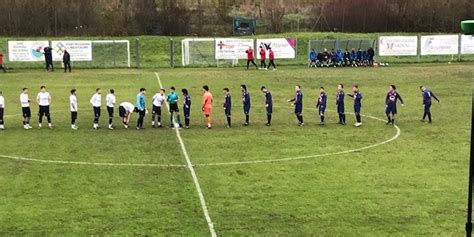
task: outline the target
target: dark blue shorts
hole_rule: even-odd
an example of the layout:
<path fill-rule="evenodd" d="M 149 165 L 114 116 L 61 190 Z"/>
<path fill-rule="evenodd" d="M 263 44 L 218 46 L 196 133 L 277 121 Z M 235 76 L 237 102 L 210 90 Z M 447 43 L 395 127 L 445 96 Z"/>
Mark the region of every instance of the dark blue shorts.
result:
<path fill-rule="evenodd" d="M 326 109 L 326 106 L 319 106 L 319 113 L 322 114 L 320 113 L 324 114 Z"/>
<path fill-rule="evenodd" d="M 344 104 L 339 104 L 337 107 L 337 112 L 343 114 L 341 113 L 345 113 L 345 111 Z"/>
<path fill-rule="evenodd" d="M 183 112 L 185 117 L 189 117 L 190 115 L 190 108 L 185 108 L 183 105 Z"/>
<path fill-rule="evenodd" d="M 266 110 L 267 114 L 272 114 L 273 111 L 272 106 L 268 106 L 270 107 L 266 107 Z"/>
<path fill-rule="evenodd" d="M 386 107 L 386 113 L 398 114 L 397 113 L 397 108 L 396 104 L 388 104 Z"/>
<path fill-rule="evenodd" d="M 250 105 L 246 106 L 247 105 L 244 105 L 243 110 L 245 114 L 249 114 L 250 110 Z"/>
<path fill-rule="evenodd" d="M 301 114 L 303 109 L 303 105 L 301 104 L 295 104 L 295 108 L 294 113 L 297 114 Z"/>
<path fill-rule="evenodd" d="M 230 108 L 226 108 L 225 107 L 224 112 L 227 117 L 231 116 L 231 108 L 229 107 Z"/>
<path fill-rule="evenodd" d="M 432 103 L 428 103 L 424 104 L 424 112 L 428 112 L 426 113 L 430 112 L 431 104 Z"/>
<path fill-rule="evenodd" d="M 360 114 L 361 110 L 361 105 L 354 105 L 354 111 L 356 114 Z"/>

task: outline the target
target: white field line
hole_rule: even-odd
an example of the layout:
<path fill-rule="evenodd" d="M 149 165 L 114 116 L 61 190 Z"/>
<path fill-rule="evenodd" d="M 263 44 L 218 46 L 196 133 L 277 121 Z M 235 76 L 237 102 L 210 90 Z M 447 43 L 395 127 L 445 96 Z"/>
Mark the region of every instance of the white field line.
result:
<path fill-rule="evenodd" d="M 46 160 L 30 158 L 6 155 L 0 155 L 0 157 L 15 160 L 28 161 L 32 162 L 47 163 L 59 164 L 78 165 L 83 165 L 104 166 L 112 166 L 145 167 L 186 167 L 185 165 L 169 164 L 152 164 L 130 163 L 111 163 L 107 162 L 105 163 L 95 162 L 73 161 L 51 160 Z"/>
<path fill-rule="evenodd" d="M 221 162 L 211 163 L 199 164 L 195 164 L 195 166 L 213 166 L 236 165 L 254 164 L 265 163 L 279 162 L 286 161 L 299 160 L 329 156 L 346 154 L 366 150 L 375 147 L 391 142 L 399 138 L 401 132 L 400 128 L 396 125 L 394 125 L 395 129 L 397 130 L 396 135 L 389 139 L 378 143 L 366 146 L 359 148 L 348 150 L 323 154 L 293 157 L 276 159 L 262 160 L 243 161 L 231 162 Z M 384 120 L 373 116 L 365 115 L 361 115 L 361 116 L 369 118 L 380 121 L 386 121 Z M 345 113 L 348 114 L 354 114 L 352 113 Z"/>
<path fill-rule="evenodd" d="M 336 155 L 346 154 L 360 151 L 365 150 L 389 143 L 399 138 L 401 131 L 399 127 L 395 125 L 397 131 L 395 136 L 385 141 L 378 143 L 359 148 L 349 150 L 330 153 L 294 157 L 282 158 L 263 160 L 241 161 L 219 162 L 213 163 L 191 164 L 195 167 L 202 166 L 215 166 L 236 165 L 257 164 L 279 162 L 298 160 L 308 159 Z M 188 167 L 189 164 L 185 165 L 171 164 L 157 164 L 126 163 L 92 162 L 74 161 L 52 160 L 46 160 L 22 157 L 17 156 L 5 155 L 0 155 L 0 157 L 8 159 L 25 161 L 32 162 L 47 163 L 56 164 L 79 165 L 104 166 L 114 166 L 118 167 L 122 166 L 137 167 L 178 167 L 182 168 L 184 167 Z M 384 120 L 373 116 L 365 115 L 361 115 L 361 116 L 369 118 L 380 121 L 386 121 Z M 7 116 L 16 116 L 22 114 L 13 114 L 11 115 L 4 115 Z M 354 113 L 347 112 L 347 114 L 352 114 Z M 326 110 L 329 111 L 336 112 L 331 110 Z"/>
<path fill-rule="evenodd" d="M 195 187 L 198 193 L 199 198 L 202 209 L 210 231 L 212 237 L 216 237 L 217 235 L 214 228 L 214 225 L 209 214 L 209 213 L 205 199 L 197 176 L 192 163 L 191 162 L 185 146 L 180 134 L 180 129 L 176 128 L 175 127 L 176 135 L 180 143 L 182 151 L 187 163 L 187 168 L 189 169 L 192 176 Z M 158 73 L 156 72 L 155 71 L 155 75 L 161 89 L 163 86 Z M 167 102 L 166 105 L 169 111 L 169 105 Z M 175 124 L 174 120 L 172 124 Z"/>

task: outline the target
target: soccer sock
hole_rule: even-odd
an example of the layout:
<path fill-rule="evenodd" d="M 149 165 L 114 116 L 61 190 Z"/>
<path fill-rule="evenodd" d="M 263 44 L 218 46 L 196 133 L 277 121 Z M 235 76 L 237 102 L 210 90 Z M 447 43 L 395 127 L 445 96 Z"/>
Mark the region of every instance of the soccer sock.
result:
<path fill-rule="evenodd" d="M 395 118 L 392 118 L 391 121 L 393 125 L 395 122 Z"/>
<path fill-rule="evenodd" d="M 185 126 L 189 126 L 190 120 L 189 118 L 185 118 Z"/>
<path fill-rule="evenodd" d="M 109 125 L 112 125 L 112 118 L 109 118 Z"/>
<path fill-rule="evenodd" d="M 341 122 L 346 123 L 346 118 L 345 114 L 342 114 L 342 119 L 343 121 Z"/>
<path fill-rule="evenodd" d="M 361 117 L 358 113 L 356 116 L 356 119 L 359 124 L 360 122 L 361 124 Z"/>
<path fill-rule="evenodd" d="M 23 125 L 26 125 L 26 123 L 27 122 L 23 121 Z"/>
<path fill-rule="evenodd" d="M 272 115 L 268 114 L 267 117 L 268 124 L 270 124 L 271 123 Z"/>
<path fill-rule="evenodd" d="M 171 114 L 170 117 L 170 126 L 173 126 L 173 114 Z"/>
<path fill-rule="evenodd" d="M 158 123 L 161 123 L 161 115 L 156 116 L 158 117 Z"/>
<path fill-rule="evenodd" d="M 424 121 L 427 115 L 427 112 L 424 112 L 424 114 L 422 118 Z"/>
<path fill-rule="evenodd" d="M 154 125 L 156 115 L 153 113 L 152 116 L 152 122 Z"/>
<path fill-rule="evenodd" d="M 390 121 L 391 123 L 391 118 L 389 113 L 386 113 L 386 115 L 389 123 Z"/>
<path fill-rule="evenodd" d="M 431 113 L 429 112 L 427 113 L 428 115 L 429 122 L 432 122 Z"/>
<path fill-rule="evenodd" d="M 321 120 L 321 123 L 323 123 L 325 118 L 325 116 L 323 115 L 320 116 Z"/>
<path fill-rule="evenodd" d="M 230 126 L 231 126 L 231 117 L 227 117 L 227 125 Z"/>
<path fill-rule="evenodd" d="M 177 123 L 180 124 L 180 115 L 178 113 L 177 118 Z"/>
<path fill-rule="evenodd" d="M 246 122 L 248 125 L 249 121 L 249 115 L 247 113 L 246 118 Z"/>
<path fill-rule="evenodd" d="M 342 123 L 342 118 L 341 113 L 338 113 L 339 118 L 339 122 Z"/>

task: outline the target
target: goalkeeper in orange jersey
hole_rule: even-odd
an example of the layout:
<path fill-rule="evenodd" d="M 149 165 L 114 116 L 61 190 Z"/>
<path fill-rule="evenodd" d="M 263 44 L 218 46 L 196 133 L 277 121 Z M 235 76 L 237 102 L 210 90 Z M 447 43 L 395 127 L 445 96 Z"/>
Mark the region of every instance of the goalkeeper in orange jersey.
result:
<path fill-rule="evenodd" d="M 206 85 L 205 85 L 201 88 L 203 88 L 203 97 L 202 110 L 206 118 L 207 125 L 207 129 L 211 129 L 211 117 L 212 109 L 213 97 L 211 93 L 209 91 L 209 87 Z"/>

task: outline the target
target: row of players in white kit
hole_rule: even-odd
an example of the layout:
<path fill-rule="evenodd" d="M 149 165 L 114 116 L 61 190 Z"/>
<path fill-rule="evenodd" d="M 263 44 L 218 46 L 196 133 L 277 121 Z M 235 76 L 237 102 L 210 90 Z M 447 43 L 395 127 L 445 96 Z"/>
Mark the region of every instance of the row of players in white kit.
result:
<path fill-rule="evenodd" d="M 38 127 L 41 128 L 43 116 L 47 118 L 49 128 L 53 128 L 52 127 L 50 112 L 49 107 L 52 101 L 51 95 L 46 91 L 46 87 L 41 86 L 41 91 L 37 95 L 37 102 L 39 106 L 39 122 Z M 20 101 L 22 109 L 23 123 L 23 127 L 26 129 L 31 129 L 32 127 L 30 124 L 31 113 L 30 104 L 31 101 L 28 94 L 28 88 L 23 88 L 23 91 L 20 96 Z M 90 102 L 93 107 L 94 111 L 94 117 L 93 128 L 98 130 L 99 126 L 100 108 L 102 104 L 101 90 L 98 88 L 95 94 L 91 97 Z M 76 124 L 78 108 L 78 101 L 76 96 L 75 89 L 73 89 L 69 98 L 70 109 L 71 115 L 71 128 L 76 129 L 78 128 Z M 112 121 L 116 99 L 112 88 L 106 97 L 106 103 L 107 109 L 109 116 L 109 123 L 108 128 L 113 130 Z M 131 106 L 131 111 L 127 111 L 129 113 L 133 112 L 133 108 L 135 108 L 132 103 L 127 103 L 126 109 Z"/>

